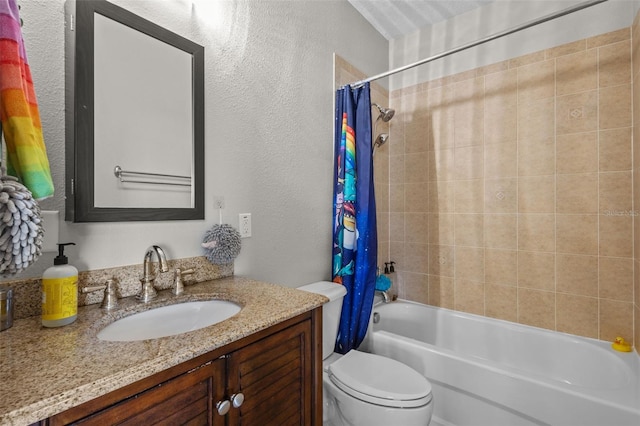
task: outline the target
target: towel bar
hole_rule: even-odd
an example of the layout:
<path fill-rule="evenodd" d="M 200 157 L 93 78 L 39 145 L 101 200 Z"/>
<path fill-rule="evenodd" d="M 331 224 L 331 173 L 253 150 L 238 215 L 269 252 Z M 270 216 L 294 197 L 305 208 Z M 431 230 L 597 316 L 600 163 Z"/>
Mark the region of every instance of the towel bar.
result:
<path fill-rule="evenodd" d="M 116 165 L 114 169 L 114 174 L 121 182 L 126 183 L 138 183 L 153 184 L 170 185 L 187 186 L 191 186 L 191 177 L 187 176 L 153 173 L 144 172 L 126 171 L 122 169 L 119 165 Z M 188 180 L 188 182 L 164 182 L 160 181 L 140 180 L 125 180 L 124 174 L 139 176 L 147 176 L 151 177 L 162 178 L 179 179 Z"/>

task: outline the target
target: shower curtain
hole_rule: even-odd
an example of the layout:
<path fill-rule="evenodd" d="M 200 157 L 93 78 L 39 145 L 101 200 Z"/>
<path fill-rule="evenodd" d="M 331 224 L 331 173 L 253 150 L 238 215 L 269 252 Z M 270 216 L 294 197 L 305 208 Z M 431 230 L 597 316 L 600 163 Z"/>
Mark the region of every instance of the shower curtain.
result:
<path fill-rule="evenodd" d="M 338 335 L 335 348 L 335 352 L 344 353 L 358 347 L 364 338 L 369 321 L 375 289 L 377 258 L 377 239 L 375 198 L 374 193 L 370 88 L 368 82 L 362 87 L 353 90 L 349 85 L 336 91 L 334 187 L 333 261 L 332 280 L 346 287 L 347 293 L 344 299 Z"/>

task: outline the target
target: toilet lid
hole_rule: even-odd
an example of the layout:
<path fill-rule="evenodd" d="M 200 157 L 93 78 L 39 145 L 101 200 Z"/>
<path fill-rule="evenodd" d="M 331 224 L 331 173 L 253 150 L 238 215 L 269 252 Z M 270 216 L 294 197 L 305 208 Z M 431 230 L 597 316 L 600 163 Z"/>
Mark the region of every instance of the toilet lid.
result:
<path fill-rule="evenodd" d="M 421 374 L 404 364 L 392 359 L 373 354 L 353 350 L 331 364 L 328 369 L 330 378 L 335 385 L 343 391 L 354 397 L 377 405 L 408 408 L 426 405 L 431 399 L 431 385 Z"/>

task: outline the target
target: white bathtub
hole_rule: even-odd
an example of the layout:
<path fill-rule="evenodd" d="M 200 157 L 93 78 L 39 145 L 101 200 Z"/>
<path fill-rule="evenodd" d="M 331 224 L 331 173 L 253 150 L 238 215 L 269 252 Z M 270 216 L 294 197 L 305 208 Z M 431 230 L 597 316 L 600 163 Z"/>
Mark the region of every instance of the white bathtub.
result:
<path fill-rule="evenodd" d="M 465 426 L 515 426 L 519 425 L 598 426 L 640 426 L 640 358 L 635 352 L 623 353 L 612 350 L 609 343 L 425 305 L 401 300 L 375 306 L 374 311 L 380 319 L 371 329 L 363 346 L 366 350 L 398 360 L 420 372 L 432 382 L 434 403 L 434 424 Z"/>

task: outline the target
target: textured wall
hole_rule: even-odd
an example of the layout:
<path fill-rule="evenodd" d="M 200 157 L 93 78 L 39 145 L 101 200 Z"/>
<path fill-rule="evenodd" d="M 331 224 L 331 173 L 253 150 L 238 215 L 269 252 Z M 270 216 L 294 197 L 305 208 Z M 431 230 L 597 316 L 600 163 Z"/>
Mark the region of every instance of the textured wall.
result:
<path fill-rule="evenodd" d="M 235 268 L 237 274 L 294 286 L 330 277 L 331 181 L 333 125 L 333 52 L 347 57 L 361 69 L 372 75 L 388 69 L 388 43 L 345 1 L 236 1 L 200 2 L 195 6 L 188 0 L 113 0 L 116 4 L 205 46 L 206 110 L 206 221 L 82 224 L 62 223 L 60 230 L 60 241 L 75 241 L 78 246 L 68 249 L 70 261 L 82 271 L 141 263 L 145 248 L 153 243 L 163 246 L 171 259 L 201 255 L 199 243 L 205 231 L 218 220 L 218 211 L 213 209 L 213 196 L 225 196 L 224 221 L 237 227 L 238 213 L 251 212 L 253 221 L 253 237 L 245 240 Z M 64 211 L 64 15 L 63 0 L 22 0 L 23 31 L 34 78 L 56 190 L 55 197 L 42 203 L 43 209 Z M 24 276 L 37 276 L 52 263 L 53 254 L 45 254 Z"/>

